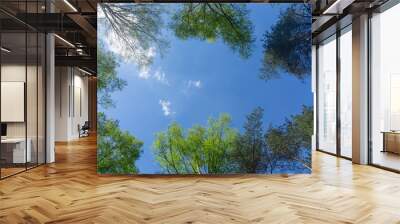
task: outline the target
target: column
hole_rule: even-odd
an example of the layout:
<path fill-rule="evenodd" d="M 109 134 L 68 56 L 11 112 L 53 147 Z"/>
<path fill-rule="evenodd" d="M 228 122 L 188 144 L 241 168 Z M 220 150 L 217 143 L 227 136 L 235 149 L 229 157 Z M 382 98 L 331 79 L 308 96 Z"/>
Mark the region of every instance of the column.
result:
<path fill-rule="evenodd" d="M 361 164 L 368 164 L 368 15 L 364 14 L 353 19 L 352 30 L 353 28 L 352 41 L 352 71 L 353 75 L 352 82 L 352 93 L 353 97 L 352 102 L 352 159 L 354 163 Z"/>

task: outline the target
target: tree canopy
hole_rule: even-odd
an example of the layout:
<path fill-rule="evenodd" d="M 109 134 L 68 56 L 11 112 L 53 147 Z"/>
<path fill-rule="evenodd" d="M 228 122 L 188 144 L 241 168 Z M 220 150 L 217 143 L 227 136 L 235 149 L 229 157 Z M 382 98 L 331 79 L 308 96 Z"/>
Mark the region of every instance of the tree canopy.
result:
<path fill-rule="evenodd" d="M 281 12 L 278 22 L 269 30 L 265 32 L 263 40 L 264 56 L 262 61 L 261 78 L 265 80 L 269 80 L 280 76 L 282 71 L 288 73 L 301 80 L 304 80 L 311 72 L 311 6 L 308 4 L 293 4 L 282 13 Z"/>
<path fill-rule="evenodd" d="M 177 37 L 183 39 L 196 38 L 212 42 L 219 38 L 229 46 L 232 50 L 236 51 L 244 58 L 248 58 L 251 54 L 254 40 L 253 33 L 253 26 L 249 18 L 245 4 L 221 3 L 185 3 L 172 17 L 171 27 Z"/>
<path fill-rule="evenodd" d="M 118 121 L 107 117 L 103 112 L 98 112 L 97 122 L 98 158 L 98 172 L 101 173 L 126 174 L 131 173 L 137 173 L 138 169 L 135 164 L 135 162 L 139 157 L 141 152 L 142 142 L 128 132 L 120 129 Z M 126 83 L 125 81 L 119 78 L 115 70 L 119 66 L 115 57 L 111 52 L 104 51 L 103 46 L 99 44 L 97 57 L 98 59 L 98 77 L 97 81 L 98 89 L 98 103 L 103 109 L 111 107 L 115 107 L 111 97 L 111 93 L 122 90 Z"/>
<path fill-rule="evenodd" d="M 141 147 L 143 146 L 143 142 L 137 139 L 128 132 L 120 129 L 118 121 L 106 117 L 105 113 L 99 112 L 98 115 L 98 135 L 100 136 L 98 139 L 98 172 L 101 173 L 124 174 L 138 173 L 138 168 L 136 167 L 135 162 L 139 157 L 141 152 Z"/>
<path fill-rule="evenodd" d="M 119 78 L 117 72 L 116 74 L 116 69 L 119 65 L 114 55 L 110 52 L 105 52 L 102 43 L 98 47 L 97 59 L 98 69 L 97 83 L 98 97 L 98 104 L 104 108 L 106 108 L 114 106 L 113 102 L 111 98 L 111 93 L 117 91 L 122 90 L 125 85 L 126 87 L 126 81 Z"/>
<path fill-rule="evenodd" d="M 206 126 L 196 125 L 186 130 L 181 127 L 178 123 L 174 122 L 169 126 L 167 130 L 157 133 L 153 146 L 153 152 L 159 164 L 166 173 L 173 174 L 206 174 L 229 173 L 259 173 L 268 172 L 272 173 L 278 168 L 298 168 L 311 170 L 311 157 L 310 153 L 312 129 L 312 122 L 313 116 L 311 107 L 304 106 L 301 113 L 289 118 L 282 124 L 278 126 L 270 126 L 266 132 L 263 132 L 263 109 L 259 107 L 255 108 L 247 117 L 242 134 L 231 127 L 231 117 L 227 114 L 223 114 L 217 119 L 210 118 Z"/>
<path fill-rule="evenodd" d="M 288 162 L 292 161 L 299 163 L 303 166 L 311 170 L 311 157 L 310 153 L 304 153 L 304 150 L 311 150 L 311 138 L 313 131 L 313 112 L 312 107 L 308 106 L 303 106 L 302 112 L 300 114 L 293 116 L 289 119 L 288 119 L 281 125 L 275 127 L 271 126 L 266 132 L 265 137 L 266 144 L 269 149 L 271 153 L 267 159 L 274 159 L 274 161 L 266 161 L 270 163 L 278 160 L 282 160 Z"/>
<path fill-rule="evenodd" d="M 203 127 L 199 125 L 196 125 L 186 131 L 177 123 L 172 123 L 166 131 L 157 133 L 153 146 L 155 156 L 160 165 L 167 173 L 176 174 L 206 174 L 225 173 L 230 172 L 229 156 L 235 141 L 237 133 L 234 129 L 230 127 L 231 123 L 230 115 L 222 114 L 218 119 L 210 118 L 208 122 L 207 126 Z"/>
<path fill-rule="evenodd" d="M 162 30 L 164 27 L 162 16 L 165 11 L 161 4 L 139 4 L 103 3 L 99 5 L 100 9 L 99 14 L 102 15 L 99 19 L 105 29 L 104 41 L 109 45 L 112 50 L 123 58 L 123 59 L 132 61 L 140 67 L 148 65 L 152 63 L 153 59 L 157 52 L 162 54 L 168 46 L 168 42 L 163 37 Z"/>
<path fill-rule="evenodd" d="M 256 107 L 248 116 L 244 125 L 244 133 L 239 135 L 236 142 L 234 149 L 232 153 L 232 158 L 238 165 L 239 172 L 250 173 L 256 173 L 258 170 L 263 169 L 262 161 L 263 162 L 264 143 L 263 134 L 263 121 L 262 123 L 263 115 L 264 110 L 260 107 Z"/>

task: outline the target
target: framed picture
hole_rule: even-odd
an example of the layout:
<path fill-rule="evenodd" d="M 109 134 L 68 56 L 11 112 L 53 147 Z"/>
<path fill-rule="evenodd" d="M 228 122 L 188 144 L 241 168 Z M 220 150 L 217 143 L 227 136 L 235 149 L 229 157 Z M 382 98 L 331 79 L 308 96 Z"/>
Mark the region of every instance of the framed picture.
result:
<path fill-rule="evenodd" d="M 167 4 L 145 3 L 104 3 L 98 5 L 98 173 L 103 174 L 243 174 L 311 173 L 311 140 L 313 121 L 311 84 L 311 6 L 307 4 L 221 3 L 175 3 Z"/>

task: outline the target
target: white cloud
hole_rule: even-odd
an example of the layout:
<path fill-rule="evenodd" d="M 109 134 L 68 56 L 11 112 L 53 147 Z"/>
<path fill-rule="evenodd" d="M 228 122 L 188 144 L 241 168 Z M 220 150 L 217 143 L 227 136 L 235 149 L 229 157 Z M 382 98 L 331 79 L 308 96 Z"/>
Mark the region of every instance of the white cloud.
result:
<path fill-rule="evenodd" d="M 167 100 L 159 100 L 159 104 L 160 104 L 164 115 L 167 116 L 173 115 L 174 113 L 173 111 L 172 113 L 171 106 L 171 102 Z"/>
<path fill-rule="evenodd" d="M 147 79 L 146 80 L 150 78 L 151 77 L 150 70 L 147 66 L 144 66 L 140 68 L 139 71 L 139 75 L 138 73 L 139 78 L 143 79 Z"/>
<path fill-rule="evenodd" d="M 196 88 L 201 88 L 202 86 L 201 80 L 189 80 L 187 83 L 187 88 L 193 88 L 191 87 Z"/>
<path fill-rule="evenodd" d="M 193 88 L 194 89 L 199 89 L 203 87 L 203 84 L 201 80 L 189 80 L 185 82 L 184 83 L 184 88 L 182 90 L 183 93 L 188 96 L 189 95 L 191 94 Z"/>
<path fill-rule="evenodd" d="M 157 69 L 159 70 L 156 70 L 153 76 L 157 81 L 167 85 L 169 85 L 169 83 L 166 77 L 165 72 L 161 71 L 161 69 Z"/>
<path fill-rule="evenodd" d="M 156 48 L 153 46 L 149 48 L 145 51 L 145 55 L 149 58 L 154 58 L 156 55 Z"/>
<path fill-rule="evenodd" d="M 147 80 L 152 79 L 160 83 L 167 85 L 169 85 L 169 82 L 164 71 L 160 68 L 154 71 L 147 66 L 142 66 L 139 70 L 138 77 L 141 79 Z"/>

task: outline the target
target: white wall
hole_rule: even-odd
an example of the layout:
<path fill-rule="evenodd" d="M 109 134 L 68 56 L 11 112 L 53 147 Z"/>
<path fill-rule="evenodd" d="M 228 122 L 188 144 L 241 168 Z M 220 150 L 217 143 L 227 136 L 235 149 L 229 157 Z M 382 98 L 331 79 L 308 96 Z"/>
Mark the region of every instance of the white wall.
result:
<path fill-rule="evenodd" d="M 77 75 L 76 74 L 77 70 L 75 70 L 74 81 L 73 86 L 74 84 L 74 93 L 73 91 L 74 96 L 72 96 L 74 100 L 73 104 L 74 106 L 72 109 L 72 113 L 71 128 L 72 126 L 71 134 L 74 138 L 79 137 L 78 127 L 77 129 L 78 124 L 82 126 L 86 120 L 87 122 L 88 120 L 88 80 L 87 76 L 82 76 L 82 72 Z"/>
<path fill-rule="evenodd" d="M 79 138 L 78 125 L 83 125 L 88 119 L 88 78 L 76 68 L 68 67 L 56 67 L 55 98 L 55 141 L 68 141 Z"/>
<path fill-rule="evenodd" d="M 69 98 L 68 93 L 69 84 L 70 84 L 68 73 L 69 69 L 66 67 L 56 67 L 55 70 L 55 114 L 54 112 L 55 118 L 55 141 L 64 141 L 68 140 L 68 115 L 69 117 L 68 110 L 68 106 L 69 108 L 68 102 Z"/>

